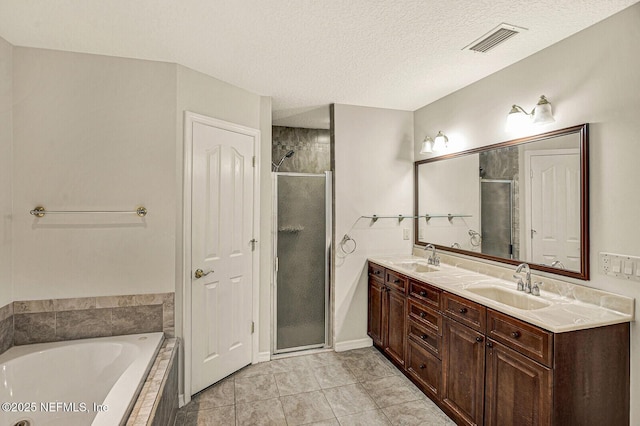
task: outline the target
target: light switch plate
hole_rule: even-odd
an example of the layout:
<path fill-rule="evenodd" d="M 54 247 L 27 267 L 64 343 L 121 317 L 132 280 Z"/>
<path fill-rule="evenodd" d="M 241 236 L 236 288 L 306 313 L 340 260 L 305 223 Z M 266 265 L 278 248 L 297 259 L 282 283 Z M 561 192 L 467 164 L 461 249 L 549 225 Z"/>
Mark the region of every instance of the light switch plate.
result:
<path fill-rule="evenodd" d="M 623 279 L 640 281 L 640 257 L 625 255 L 600 252 L 599 255 L 599 271 L 603 274 Z"/>
<path fill-rule="evenodd" d="M 408 228 L 403 228 L 403 239 L 405 240 L 409 240 L 410 237 L 409 230 Z"/>

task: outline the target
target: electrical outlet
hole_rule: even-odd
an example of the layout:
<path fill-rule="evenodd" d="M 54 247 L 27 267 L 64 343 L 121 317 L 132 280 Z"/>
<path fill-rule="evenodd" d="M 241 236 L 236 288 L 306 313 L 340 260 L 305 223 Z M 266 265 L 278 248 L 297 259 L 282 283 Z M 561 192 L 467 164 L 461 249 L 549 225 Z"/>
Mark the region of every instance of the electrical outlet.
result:
<path fill-rule="evenodd" d="M 403 228 L 403 239 L 405 240 L 409 240 L 410 237 L 409 230 L 408 228 Z"/>
<path fill-rule="evenodd" d="M 613 276 L 618 278 L 630 280 L 640 281 L 640 257 L 600 252 L 599 255 L 599 269 L 601 273 L 609 276 Z"/>

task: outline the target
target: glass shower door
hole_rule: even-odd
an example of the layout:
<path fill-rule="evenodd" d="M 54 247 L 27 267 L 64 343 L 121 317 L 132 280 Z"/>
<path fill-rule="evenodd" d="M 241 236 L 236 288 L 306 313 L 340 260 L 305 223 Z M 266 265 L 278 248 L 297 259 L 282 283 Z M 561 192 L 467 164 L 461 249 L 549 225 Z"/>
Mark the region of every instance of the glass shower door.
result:
<path fill-rule="evenodd" d="M 329 171 L 324 174 L 275 173 L 275 245 L 276 263 L 275 280 L 274 353 L 280 353 L 326 346 L 328 337 L 328 327 L 327 320 L 329 277 L 329 262 L 331 230 L 330 222 L 331 214 L 331 176 Z"/>

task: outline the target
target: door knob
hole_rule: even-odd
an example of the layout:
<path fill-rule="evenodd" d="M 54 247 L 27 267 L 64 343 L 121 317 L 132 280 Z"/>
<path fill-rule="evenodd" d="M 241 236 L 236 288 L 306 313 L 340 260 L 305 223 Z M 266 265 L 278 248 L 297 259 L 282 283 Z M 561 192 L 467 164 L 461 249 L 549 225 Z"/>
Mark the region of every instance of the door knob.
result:
<path fill-rule="evenodd" d="M 205 273 L 202 269 L 197 269 L 194 274 L 195 278 L 198 279 L 211 273 L 215 271 L 213 270 L 211 270 Z"/>

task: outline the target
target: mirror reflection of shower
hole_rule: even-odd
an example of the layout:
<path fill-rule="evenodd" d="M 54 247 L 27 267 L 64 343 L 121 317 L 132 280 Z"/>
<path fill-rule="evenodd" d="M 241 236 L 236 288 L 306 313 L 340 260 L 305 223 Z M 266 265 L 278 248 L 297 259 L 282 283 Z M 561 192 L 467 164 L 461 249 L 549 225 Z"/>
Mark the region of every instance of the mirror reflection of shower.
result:
<path fill-rule="evenodd" d="M 293 150 L 289 150 L 286 154 L 282 156 L 282 157 L 277 164 L 273 162 L 272 161 L 273 172 L 278 172 L 279 169 L 283 162 L 286 158 L 291 158 L 295 153 L 295 151 Z"/>

